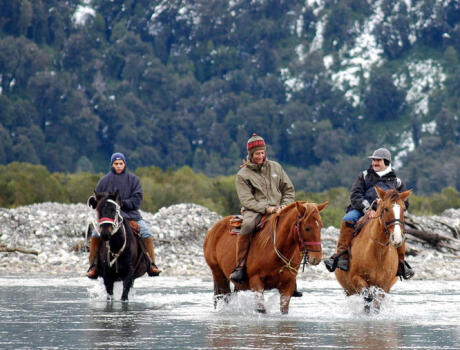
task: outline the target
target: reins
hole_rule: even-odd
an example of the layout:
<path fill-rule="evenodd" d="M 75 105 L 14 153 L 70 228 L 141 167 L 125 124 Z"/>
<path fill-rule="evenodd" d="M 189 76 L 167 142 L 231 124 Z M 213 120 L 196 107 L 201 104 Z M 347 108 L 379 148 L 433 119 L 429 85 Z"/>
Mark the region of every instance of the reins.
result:
<path fill-rule="evenodd" d="M 319 250 L 308 249 L 308 246 L 319 245 L 321 244 L 321 241 L 313 241 L 315 242 L 306 241 L 302 238 L 301 233 L 300 227 L 302 222 L 307 216 L 307 211 L 301 216 L 298 216 L 297 220 L 290 232 L 292 232 L 297 236 L 299 243 L 299 248 L 302 253 L 303 257 L 303 267 L 305 267 L 307 260 L 308 252 L 321 252 L 321 249 Z M 277 247 L 276 242 L 276 230 L 279 218 L 278 214 L 273 221 L 270 229 L 270 233 L 274 247 L 274 250 L 277 255 L 284 264 L 284 265 L 279 271 L 281 274 L 285 268 L 294 275 L 297 275 L 299 268 L 296 268 L 291 265 L 291 262 L 294 257 L 294 255 L 288 260 L 281 252 Z"/>

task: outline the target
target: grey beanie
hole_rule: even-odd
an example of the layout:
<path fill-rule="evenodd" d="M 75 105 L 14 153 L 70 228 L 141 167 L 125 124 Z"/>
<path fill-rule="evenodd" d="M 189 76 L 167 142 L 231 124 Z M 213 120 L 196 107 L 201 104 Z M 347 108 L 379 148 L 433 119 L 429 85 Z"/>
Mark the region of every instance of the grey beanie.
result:
<path fill-rule="evenodd" d="M 385 148 L 380 148 L 376 150 L 375 150 L 372 155 L 367 158 L 374 159 L 381 159 L 388 160 L 390 163 L 391 161 L 391 154 L 389 150 Z"/>

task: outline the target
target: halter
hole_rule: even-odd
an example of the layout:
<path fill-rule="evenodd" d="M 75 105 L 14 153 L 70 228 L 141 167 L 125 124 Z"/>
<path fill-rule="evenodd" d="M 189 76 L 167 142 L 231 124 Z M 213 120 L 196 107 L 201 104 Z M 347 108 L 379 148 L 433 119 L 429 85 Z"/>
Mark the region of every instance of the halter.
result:
<path fill-rule="evenodd" d="M 127 242 L 126 231 L 123 225 L 123 218 L 120 213 L 120 205 L 115 201 L 111 199 L 107 199 L 106 202 L 113 204 L 115 208 L 116 213 L 114 218 L 102 217 L 98 218 L 97 222 L 93 223 L 93 225 L 99 233 L 100 226 L 103 224 L 109 224 L 112 226 L 112 230 L 110 233 L 110 237 L 117 233 L 121 226 L 122 229 L 123 237 L 123 246 L 119 249 L 117 253 L 113 253 L 110 248 L 110 242 L 108 241 L 106 242 L 107 252 L 107 260 L 110 268 L 117 262 L 117 260 L 124 250 Z"/>
<path fill-rule="evenodd" d="M 121 226 L 122 226 L 123 220 L 123 219 L 120 213 L 120 205 L 116 202 L 113 200 L 109 199 L 105 201 L 108 202 L 114 205 L 115 205 L 116 214 L 114 219 L 106 217 L 104 217 L 98 218 L 97 222 L 95 225 L 95 229 L 96 227 L 99 232 L 100 226 L 100 225 L 105 224 L 109 224 L 113 227 L 112 228 L 111 236 L 116 233 Z"/>
<path fill-rule="evenodd" d="M 379 216 L 379 222 L 383 225 L 384 229 L 384 232 L 388 241 L 384 244 L 379 242 L 374 239 L 373 240 L 383 246 L 388 246 L 390 243 L 389 238 L 390 240 L 391 231 L 390 233 L 389 228 L 398 224 L 401 226 L 401 230 L 403 238 L 403 243 L 405 239 L 404 230 L 404 222 L 399 219 L 393 219 L 388 221 L 384 221 L 383 218 L 383 209 L 382 209 Z"/>

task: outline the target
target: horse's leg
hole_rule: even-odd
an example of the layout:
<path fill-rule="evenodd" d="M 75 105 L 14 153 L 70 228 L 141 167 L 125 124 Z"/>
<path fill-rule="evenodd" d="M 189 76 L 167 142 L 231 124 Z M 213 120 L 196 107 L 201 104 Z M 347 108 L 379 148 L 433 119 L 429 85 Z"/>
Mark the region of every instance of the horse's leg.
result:
<path fill-rule="evenodd" d="M 264 285 L 261 280 L 258 276 L 252 276 L 249 281 L 249 285 L 251 289 L 255 292 L 256 306 L 256 311 L 260 313 L 266 313 L 266 310 L 264 304 Z"/>
<path fill-rule="evenodd" d="M 221 300 L 227 301 L 227 297 L 230 292 L 231 292 L 229 282 L 224 273 L 219 269 L 214 268 L 212 272 L 213 276 L 214 286 L 214 308 L 216 309 L 218 302 Z"/>
<path fill-rule="evenodd" d="M 106 277 L 104 277 L 104 284 L 106 289 L 107 295 L 107 299 L 108 301 L 112 301 L 113 300 L 113 296 L 114 280 L 110 278 Z"/>
<path fill-rule="evenodd" d="M 374 295 L 372 291 L 369 290 L 369 285 L 364 278 L 363 278 L 359 275 L 354 275 L 351 279 L 353 285 L 356 292 L 362 294 L 364 299 L 364 311 L 367 313 L 371 312 L 370 311 L 370 306 L 374 299 Z"/>
<path fill-rule="evenodd" d="M 282 314 L 288 314 L 289 310 L 290 301 L 295 289 L 295 278 L 294 278 L 287 283 L 281 286 L 280 286 L 279 290 L 280 296 L 280 310 Z"/>
<path fill-rule="evenodd" d="M 123 283 L 123 290 L 121 298 L 122 301 L 128 301 L 128 295 L 130 290 L 133 285 L 134 279 L 134 272 L 132 268 L 130 268 L 130 271 L 129 271 L 127 276 L 124 278 Z"/>

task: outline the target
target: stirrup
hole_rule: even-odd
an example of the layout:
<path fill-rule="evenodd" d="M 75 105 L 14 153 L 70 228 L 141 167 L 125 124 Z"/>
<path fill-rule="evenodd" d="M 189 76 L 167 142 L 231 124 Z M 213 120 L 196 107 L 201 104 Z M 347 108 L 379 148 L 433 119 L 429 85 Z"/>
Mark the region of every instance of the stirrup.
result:
<path fill-rule="evenodd" d="M 302 297 L 303 295 L 304 294 L 296 289 L 293 293 L 292 296 L 293 297 Z"/>
<path fill-rule="evenodd" d="M 245 281 L 247 281 L 248 278 L 245 265 L 241 268 L 235 268 L 235 270 L 233 270 L 229 277 L 233 282 L 237 283 L 241 283 Z"/>
<path fill-rule="evenodd" d="M 407 280 L 413 277 L 415 274 L 413 270 L 409 264 L 404 260 L 398 264 L 397 276 L 399 276 L 401 280 L 403 279 Z"/>
<path fill-rule="evenodd" d="M 95 264 L 92 264 L 88 269 L 86 273 L 86 276 L 91 279 L 97 279 L 99 274 L 98 273 L 97 269 Z"/>
<path fill-rule="evenodd" d="M 333 254 L 330 258 L 323 260 L 326 267 L 329 272 L 334 272 L 337 267 L 344 271 L 348 271 L 348 260 L 342 257 L 343 254 L 348 253 L 348 249 L 345 249 L 338 253 Z"/>
<path fill-rule="evenodd" d="M 147 274 L 151 277 L 154 277 L 159 276 L 162 271 L 158 269 L 158 268 L 155 263 L 152 262 L 148 268 L 147 270 Z"/>

